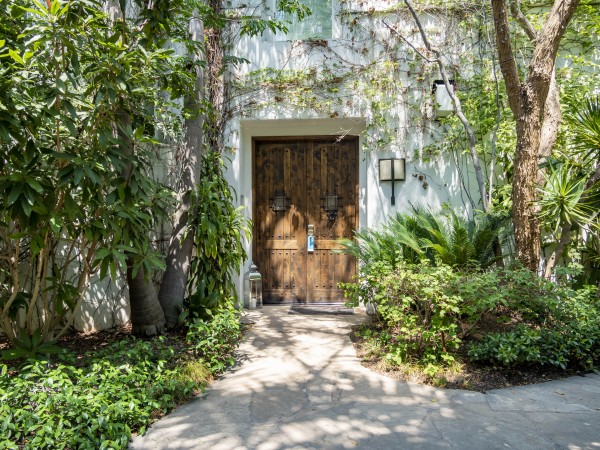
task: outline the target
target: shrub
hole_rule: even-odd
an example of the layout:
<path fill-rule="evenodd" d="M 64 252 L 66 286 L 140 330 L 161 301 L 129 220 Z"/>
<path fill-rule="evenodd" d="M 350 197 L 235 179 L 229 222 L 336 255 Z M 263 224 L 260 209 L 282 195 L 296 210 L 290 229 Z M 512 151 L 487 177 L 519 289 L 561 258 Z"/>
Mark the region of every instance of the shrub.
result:
<path fill-rule="evenodd" d="M 448 292 L 447 287 L 458 275 L 445 265 L 434 267 L 424 264 L 419 266 L 402 264 L 396 269 L 375 263 L 373 269 L 360 285 L 343 285 L 354 297 L 356 302 L 359 293 L 370 292 L 370 300 L 376 303 L 379 316 L 389 330 L 392 336 L 388 345 L 390 354 L 389 359 L 399 363 L 417 358 L 429 361 L 440 361 L 449 357 L 449 351 L 457 349 L 460 343 L 458 321 L 460 298 Z"/>
<path fill-rule="evenodd" d="M 595 287 L 588 286 L 574 291 L 566 287 L 550 283 L 554 288 L 551 295 L 544 298 L 549 301 L 544 305 L 544 322 L 540 325 L 538 317 L 526 323 L 519 323 L 512 331 L 489 334 L 469 346 L 468 355 L 472 360 L 512 367 L 525 364 L 551 365 L 565 369 L 569 366 L 586 369 L 591 369 L 600 358 L 600 310 Z M 528 307 L 527 312 L 532 311 Z"/>
<path fill-rule="evenodd" d="M 213 317 L 210 322 L 202 319 L 194 319 L 189 325 L 187 336 L 187 340 L 193 351 L 196 356 L 202 359 L 213 374 L 221 372 L 235 363 L 233 352 L 237 346 L 241 337 L 241 329 L 237 312 L 230 308 L 222 311 L 217 315 Z"/>
<path fill-rule="evenodd" d="M 114 343 L 84 361 L 77 361 L 70 355 L 61 355 L 56 362 L 29 360 L 22 368 L 14 369 L 0 363 L 0 448 L 23 448 L 27 449 L 50 448 L 126 448 L 132 432 L 143 433 L 153 418 L 166 412 L 204 387 L 211 376 L 235 362 L 233 354 L 241 335 L 239 321 L 235 311 L 228 309 L 212 317 L 212 322 L 197 319 L 191 324 L 187 335 L 188 347 L 176 349 L 162 337 L 146 341 L 131 337 Z M 198 356 L 200 360 L 191 358 L 191 354 Z"/>
<path fill-rule="evenodd" d="M 591 368 L 600 357 L 600 301 L 596 295 L 596 288 L 588 286 L 581 289 L 574 289 L 564 284 L 551 282 L 520 266 L 479 271 L 457 272 L 454 268 L 441 264 L 435 267 L 425 264 L 416 265 L 401 263 L 394 267 L 387 263 L 373 262 L 358 283 L 342 284 L 350 303 L 355 307 L 361 300 L 377 305 L 377 312 L 385 328 L 372 337 L 391 363 L 398 364 L 412 361 L 424 366 L 451 361 L 459 348 L 466 342 L 467 356 L 474 361 L 513 367 L 521 365 L 550 365 L 562 368 L 572 367 Z"/>
<path fill-rule="evenodd" d="M 194 233 L 194 244 L 196 251 L 191 263 L 188 287 L 191 294 L 185 303 L 188 314 L 195 318 L 210 318 L 213 312 L 227 307 L 228 298 L 237 296 L 233 276 L 239 269 L 246 257 L 243 242 L 244 238 L 249 239 L 251 232 L 249 221 L 243 216 L 242 207 L 235 208 L 232 190 L 224 175 L 224 164 L 221 154 L 217 152 L 211 152 L 203 157 L 201 182 L 194 194 L 194 203 L 197 209 L 191 217 Z"/>

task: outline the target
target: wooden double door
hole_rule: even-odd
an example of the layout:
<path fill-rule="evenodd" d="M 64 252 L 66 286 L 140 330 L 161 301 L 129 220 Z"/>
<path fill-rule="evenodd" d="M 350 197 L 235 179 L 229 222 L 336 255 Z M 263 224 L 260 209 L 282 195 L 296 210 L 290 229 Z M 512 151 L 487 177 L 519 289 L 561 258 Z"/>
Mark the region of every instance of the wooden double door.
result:
<path fill-rule="evenodd" d="M 343 292 L 336 286 L 340 282 L 351 282 L 356 274 L 356 260 L 344 252 L 337 240 L 351 237 L 358 224 L 358 137 L 328 137 L 316 138 L 256 138 L 253 143 L 253 259 L 263 277 L 263 299 L 265 303 L 332 303 L 344 301 Z M 309 245 L 309 237 L 312 233 L 314 246 Z"/>

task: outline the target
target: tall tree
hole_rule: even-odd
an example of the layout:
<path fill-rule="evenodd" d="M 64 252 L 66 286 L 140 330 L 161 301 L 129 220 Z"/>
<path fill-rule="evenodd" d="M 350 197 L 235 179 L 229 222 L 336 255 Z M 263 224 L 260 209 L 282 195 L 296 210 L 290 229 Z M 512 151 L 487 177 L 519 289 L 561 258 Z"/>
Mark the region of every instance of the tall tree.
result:
<path fill-rule="evenodd" d="M 167 327 L 175 326 L 179 317 L 185 296 L 188 277 L 194 244 L 193 230 L 188 227 L 192 206 L 192 192 L 200 181 L 201 161 L 203 145 L 203 131 L 204 117 L 200 110 L 204 95 L 204 79 L 203 72 L 200 62 L 200 55 L 193 45 L 203 41 L 203 25 L 196 10 L 190 24 L 190 40 L 192 44 L 192 65 L 195 79 L 194 88 L 186 97 L 184 112 L 187 116 L 185 123 L 185 137 L 182 150 L 181 173 L 181 180 L 178 189 L 178 207 L 173 217 L 173 228 L 166 259 L 166 269 L 161 282 L 159 294 L 159 301 L 165 315 Z"/>
<path fill-rule="evenodd" d="M 525 79 L 521 80 L 514 55 L 511 35 L 508 19 L 508 7 L 507 0 L 491 0 L 501 70 L 505 81 L 509 104 L 516 121 L 517 142 L 515 155 L 513 179 L 513 202 L 512 211 L 516 248 L 516 256 L 526 267 L 538 272 L 540 261 L 540 248 L 541 230 L 536 203 L 536 184 L 540 176 L 538 168 L 540 157 L 548 153 L 556 139 L 556 135 L 548 127 L 556 126 L 556 107 L 551 106 L 558 96 L 553 93 L 549 96 L 552 87 L 557 87 L 554 78 L 554 65 L 560 42 L 569 22 L 579 3 L 579 0 L 556 0 L 552 6 L 540 31 L 536 33 L 534 29 L 525 25 L 529 37 L 535 38 L 533 51 Z M 514 13 L 519 21 L 517 2 L 513 2 Z"/>

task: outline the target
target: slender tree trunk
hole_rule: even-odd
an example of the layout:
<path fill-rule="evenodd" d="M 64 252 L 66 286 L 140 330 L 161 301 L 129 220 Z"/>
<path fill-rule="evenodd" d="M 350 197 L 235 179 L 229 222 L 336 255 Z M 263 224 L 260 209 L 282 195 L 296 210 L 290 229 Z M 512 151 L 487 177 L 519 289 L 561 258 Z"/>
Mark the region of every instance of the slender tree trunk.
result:
<path fill-rule="evenodd" d="M 413 46 L 413 47 L 426 62 L 434 62 L 437 64 L 444 83 L 445 88 L 453 103 L 453 108 L 462 125 L 468 137 L 469 144 L 469 148 L 478 186 L 480 192 L 481 204 L 484 211 L 488 210 L 488 202 L 483 172 L 476 149 L 476 141 L 474 133 L 467 118 L 462 111 L 462 105 L 460 99 L 453 91 L 450 81 L 447 68 L 442 58 L 442 54 L 440 50 L 431 44 L 419 18 L 412 4 L 409 0 L 403 0 L 416 24 L 424 44 L 427 50 L 435 55 L 435 60 L 430 59 Z M 390 31 L 398 35 L 412 46 L 406 39 L 384 21 L 384 23 Z"/>
<path fill-rule="evenodd" d="M 196 79 L 194 92 L 187 97 L 185 108 L 191 116 L 185 122 L 186 133 L 182 151 L 182 169 L 181 184 L 179 188 L 179 207 L 173 218 L 173 229 L 166 260 L 166 270 L 162 279 L 159 294 L 159 300 L 165 315 L 167 327 L 171 328 L 175 326 L 183 306 L 194 244 L 194 231 L 188 227 L 190 210 L 192 206 L 192 193 L 200 180 L 200 175 L 203 141 L 203 117 L 199 112 L 203 95 L 204 83 L 202 70 L 195 65 Z M 191 39 L 196 42 L 200 41 L 203 36 L 203 28 L 200 20 L 194 17 L 190 24 Z"/>
<path fill-rule="evenodd" d="M 226 71 L 224 55 L 225 46 L 224 37 L 224 27 L 214 26 L 207 29 L 205 33 L 207 70 L 206 77 L 206 89 L 208 102 L 212 109 L 208 123 L 205 129 L 206 135 L 204 141 L 207 145 L 209 151 L 214 151 L 221 152 L 223 148 L 223 137 L 224 125 L 227 119 L 225 112 L 226 99 L 226 87 L 224 81 L 225 69 Z M 209 4 L 212 9 L 216 17 L 222 15 L 223 0 L 210 0 Z"/>

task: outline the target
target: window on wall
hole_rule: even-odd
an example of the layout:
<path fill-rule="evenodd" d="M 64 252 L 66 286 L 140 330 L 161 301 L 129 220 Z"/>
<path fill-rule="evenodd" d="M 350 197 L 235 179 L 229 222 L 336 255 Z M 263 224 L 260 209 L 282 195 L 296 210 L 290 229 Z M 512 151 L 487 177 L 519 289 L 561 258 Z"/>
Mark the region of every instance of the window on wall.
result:
<path fill-rule="evenodd" d="M 276 37 L 279 40 L 300 40 L 323 39 L 332 39 L 332 0 L 300 0 L 311 10 L 312 14 L 300 21 L 296 18 L 284 13 L 277 14 L 279 19 L 291 22 L 288 26 L 288 33 L 278 33 Z"/>

